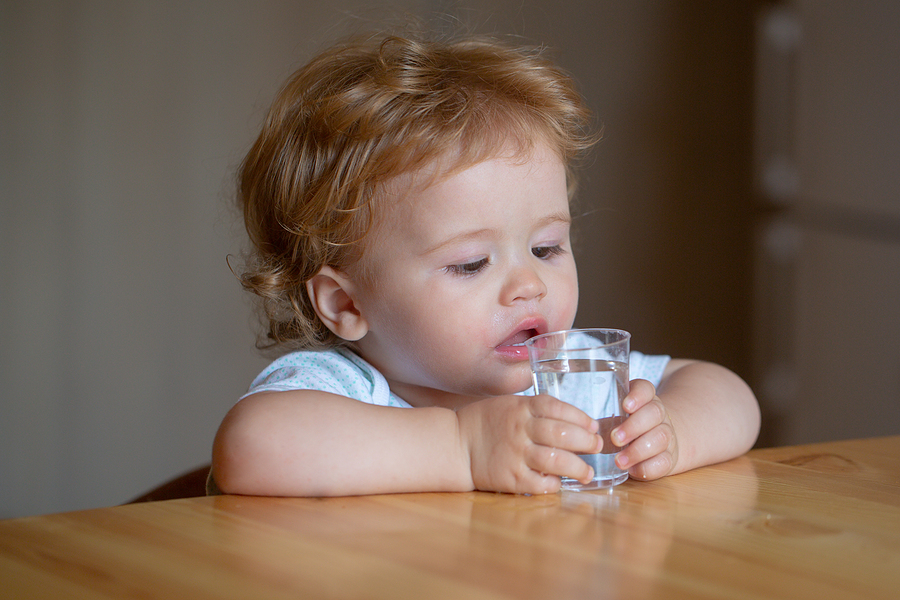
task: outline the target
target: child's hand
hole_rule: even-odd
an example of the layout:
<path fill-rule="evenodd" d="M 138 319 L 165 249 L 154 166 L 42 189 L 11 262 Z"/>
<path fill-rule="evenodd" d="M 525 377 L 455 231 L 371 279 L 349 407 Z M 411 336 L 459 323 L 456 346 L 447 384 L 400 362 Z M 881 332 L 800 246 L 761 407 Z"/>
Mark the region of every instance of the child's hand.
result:
<path fill-rule="evenodd" d="M 612 431 L 612 441 L 617 445 L 631 444 L 617 455 L 616 462 L 619 467 L 628 470 L 631 477 L 641 480 L 651 480 L 663 477 L 671 473 L 675 467 L 678 457 L 678 444 L 669 413 L 656 394 L 655 388 L 648 380 L 631 380 L 630 391 L 624 400 L 625 410 L 631 414 L 621 425 Z"/>
<path fill-rule="evenodd" d="M 579 409 L 546 395 L 532 397 L 522 396 L 501 396 L 478 401 L 461 408 L 457 413 L 462 443 L 468 454 L 473 485 L 478 490 L 533 494 L 557 492 L 560 487 L 560 476 L 567 476 L 586 483 L 593 477 L 593 471 L 576 453 L 586 454 L 598 452 L 602 445 L 597 423 Z"/>

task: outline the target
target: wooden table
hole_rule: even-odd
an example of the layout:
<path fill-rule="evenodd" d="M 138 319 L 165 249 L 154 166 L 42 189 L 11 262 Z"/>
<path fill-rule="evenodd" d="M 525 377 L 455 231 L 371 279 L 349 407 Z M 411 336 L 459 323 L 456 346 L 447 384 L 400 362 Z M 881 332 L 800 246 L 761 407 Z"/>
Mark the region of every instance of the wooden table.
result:
<path fill-rule="evenodd" d="M 736 460 L 651 483 L 626 482 L 609 493 L 567 493 L 536 497 L 484 493 L 395 495 L 325 499 L 279 499 L 229 496 L 168 501 L 0 521 L 0 598 L 234 598 L 244 600 L 275 598 L 515 598 L 666 598 L 815 598 L 900 598 L 900 436 L 893 437 L 758 450 Z"/>

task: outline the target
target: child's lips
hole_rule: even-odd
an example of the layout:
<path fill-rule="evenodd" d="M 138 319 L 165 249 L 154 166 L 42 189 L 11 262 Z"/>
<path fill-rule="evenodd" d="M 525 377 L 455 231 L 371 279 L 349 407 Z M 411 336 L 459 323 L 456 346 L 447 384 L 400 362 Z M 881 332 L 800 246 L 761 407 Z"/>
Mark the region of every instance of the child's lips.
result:
<path fill-rule="evenodd" d="M 513 334 L 496 347 L 496 351 L 499 355 L 504 357 L 517 363 L 528 360 L 528 352 L 524 342 L 539 333 L 536 329 L 522 329 Z"/>
<path fill-rule="evenodd" d="M 518 331 L 499 345 L 501 346 L 524 346 L 524 342 L 537 334 L 537 330 L 532 329 Z"/>
<path fill-rule="evenodd" d="M 496 351 L 501 355 L 511 359 L 516 362 L 528 360 L 528 351 L 524 343 L 531 338 L 547 331 L 547 323 L 543 318 L 537 317 L 529 317 L 520 321 L 513 332 L 502 342 L 496 347 Z"/>

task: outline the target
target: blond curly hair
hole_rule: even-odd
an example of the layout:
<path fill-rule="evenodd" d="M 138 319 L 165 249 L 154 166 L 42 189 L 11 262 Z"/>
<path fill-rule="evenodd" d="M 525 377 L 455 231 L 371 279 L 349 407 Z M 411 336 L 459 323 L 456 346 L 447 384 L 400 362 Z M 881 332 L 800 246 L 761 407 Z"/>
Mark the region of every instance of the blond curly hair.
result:
<path fill-rule="evenodd" d="M 238 171 L 238 197 L 252 246 L 241 278 L 242 285 L 260 298 L 268 332 L 259 345 L 289 349 L 319 349 L 343 343 L 315 315 L 305 284 L 326 265 L 343 272 L 360 260 L 366 235 L 378 210 L 380 189 L 391 179 L 413 172 L 437 160 L 450 160 L 452 169 L 464 168 L 496 155 L 513 142 L 518 153 L 528 151 L 537 140 L 556 149 L 567 167 L 597 139 L 590 128 L 590 114 L 570 77 L 548 59 L 541 48 L 514 47 L 489 38 L 428 39 L 422 36 L 374 35 L 355 38 L 327 50 L 297 71 L 278 93 L 256 140 Z"/>

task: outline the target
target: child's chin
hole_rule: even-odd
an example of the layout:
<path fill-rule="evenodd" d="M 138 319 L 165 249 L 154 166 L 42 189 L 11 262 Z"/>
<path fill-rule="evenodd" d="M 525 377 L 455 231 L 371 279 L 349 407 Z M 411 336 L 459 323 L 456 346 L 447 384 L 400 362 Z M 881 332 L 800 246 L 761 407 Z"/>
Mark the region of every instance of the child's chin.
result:
<path fill-rule="evenodd" d="M 513 377 L 502 387 L 502 391 L 493 395 L 511 395 L 520 393 L 532 388 L 533 384 L 530 368 L 520 376 Z"/>

